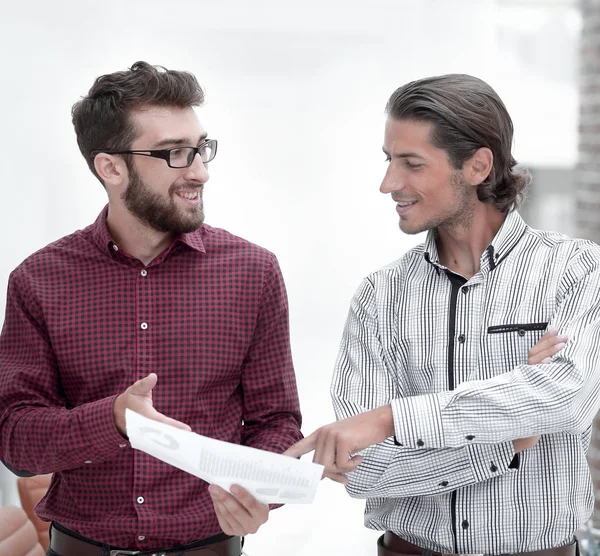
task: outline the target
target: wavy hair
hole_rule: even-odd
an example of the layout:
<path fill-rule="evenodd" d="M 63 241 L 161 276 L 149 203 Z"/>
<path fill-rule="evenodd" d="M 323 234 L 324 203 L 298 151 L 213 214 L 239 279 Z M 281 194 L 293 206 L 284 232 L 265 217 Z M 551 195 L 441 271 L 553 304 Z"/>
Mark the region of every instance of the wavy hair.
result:
<path fill-rule="evenodd" d="M 182 108 L 190 106 L 201 106 L 204 101 L 204 93 L 195 76 L 188 72 L 169 70 L 161 66 L 153 66 L 141 60 L 132 65 L 130 69 L 100 76 L 95 81 L 87 95 L 72 106 L 72 118 L 79 148 L 93 174 L 101 181 L 94 167 L 94 158 L 91 153 L 95 150 L 127 150 L 140 132 L 129 117 L 132 110 L 153 106 L 169 106 Z"/>
<path fill-rule="evenodd" d="M 446 151 L 450 162 L 455 169 L 462 169 L 464 163 L 481 147 L 488 147 L 493 154 L 493 166 L 487 178 L 478 186 L 477 192 L 480 202 L 490 203 L 503 212 L 518 208 L 524 197 L 525 191 L 531 180 L 531 174 L 525 169 L 515 169 L 517 162 L 512 155 L 513 123 L 504 104 L 495 91 L 484 81 L 466 74 L 448 74 L 414 81 L 400 87 L 391 96 L 387 103 L 385 111 L 392 119 L 424 121 L 432 124 L 431 143 Z"/>

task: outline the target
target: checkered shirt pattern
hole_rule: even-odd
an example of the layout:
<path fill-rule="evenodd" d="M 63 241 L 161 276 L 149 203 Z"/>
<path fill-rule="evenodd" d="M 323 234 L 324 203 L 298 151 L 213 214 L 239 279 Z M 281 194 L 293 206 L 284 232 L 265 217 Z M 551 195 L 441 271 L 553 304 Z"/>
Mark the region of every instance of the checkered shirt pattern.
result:
<path fill-rule="evenodd" d="M 391 531 L 413 543 L 441 553 L 504 554 L 547 549 L 571 542 L 575 531 L 588 519 L 593 507 L 592 485 L 586 459 L 592 420 L 600 406 L 600 248 L 593 243 L 529 228 L 517 213 L 512 211 L 481 258 L 479 271 L 467 281 L 440 265 L 433 230 L 424 243 L 408 252 L 404 257 L 365 278 L 353 298 L 334 374 L 332 394 L 337 417 L 341 419 L 385 404 L 391 404 L 396 436 L 364 451 L 364 461 L 352 475 L 346 489 L 354 497 L 366 499 L 365 523 L 368 528 Z M 527 365 L 528 350 L 552 327 L 569 336 L 568 345 L 545 365 Z M 541 434 L 541 441 L 515 457 L 512 440 Z"/>
<path fill-rule="evenodd" d="M 49 491 L 37 509 L 39 515 L 97 541 L 124 548 L 140 550 L 190 543 L 221 532 L 205 482 L 131 447 L 115 428 L 111 409 L 117 395 L 152 371 L 159 376 L 152 398 L 156 410 L 190 425 L 194 432 L 217 439 L 280 453 L 301 438 L 299 404 L 290 348 L 287 295 L 277 260 L 270 252 L 226 232 L 206 225 L 196 232 L 182 235 L 147 267 L 121 250 L 107 232 L 106 207 L 94 224 L 53 243 L 27 258 L 10 276 L 5 320 L 0 339 L 0 457 L 15 468 L 38 473 L 55 473 Z"/>

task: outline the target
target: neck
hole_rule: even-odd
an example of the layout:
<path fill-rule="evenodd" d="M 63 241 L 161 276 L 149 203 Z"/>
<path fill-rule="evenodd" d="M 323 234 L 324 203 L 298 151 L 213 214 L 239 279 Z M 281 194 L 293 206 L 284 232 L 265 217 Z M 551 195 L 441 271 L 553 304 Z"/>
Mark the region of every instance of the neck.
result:
<path fill-rule="evenodd" d="M 173 239 L 173 233 L 157 231 L 135 217 L 123 207 L 114 206 L 109 203 L 108 213 L 106 222 L 110 235 L 125 252 L 138 259 L 146 266 L 158 255 L 170 245 Z"/>
<path fill-rule="evenodd" d="M 507 216 L 490 204 L 479 203 L 474 212 L 472 219 L 465 226 L 461 224 L 438 228 L 437 246 L 440 263 L 456 273 L 468 279 L 480 270 L 480 258 L 483 253 L 497 233 Z"/>

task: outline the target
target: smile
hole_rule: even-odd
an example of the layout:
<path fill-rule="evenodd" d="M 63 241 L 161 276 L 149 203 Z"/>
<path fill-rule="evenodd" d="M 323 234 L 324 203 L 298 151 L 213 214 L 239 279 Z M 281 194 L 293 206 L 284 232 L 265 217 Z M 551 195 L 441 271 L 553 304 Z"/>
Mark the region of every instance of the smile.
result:
<path fill-rule="evenodd" d="M 199 190 L 195 190 L 193 191 L 177 191 L 176 194 L 178 196 L 188 200 L 194 200 L 198 199 L 199 194 Z"/>
<path fill-rule="evenodd" d="M 398 214 L 402 215 L 409 211 L 417 202 L 418 201 L 402 201 L 396 203 L 396 209 Z"/>

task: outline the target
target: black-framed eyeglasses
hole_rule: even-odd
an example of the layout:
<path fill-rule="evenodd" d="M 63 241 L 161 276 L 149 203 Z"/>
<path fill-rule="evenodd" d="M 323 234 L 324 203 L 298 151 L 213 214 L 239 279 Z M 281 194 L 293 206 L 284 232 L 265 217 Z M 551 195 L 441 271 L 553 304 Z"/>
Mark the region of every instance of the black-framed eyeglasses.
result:
<path fill-rule="evenodd" d="M 205 164 L 211 161 L 215 158 L 217 150 L 217 139 L 207 139 L 197 147 L 187 146 L 180 146 L 167 149 L 153 150 L 138 150 L 114 151 L 99 149 L 92 151 L 91 155 L 95 156 L 100 153 L 113 154 L 127 154 L 140 155 L 163 159 L 167 162 L 168 166 L 172 168 L 183 168 L 191 166 L 196 155 L 199 154 L 203 163 Z"/>

